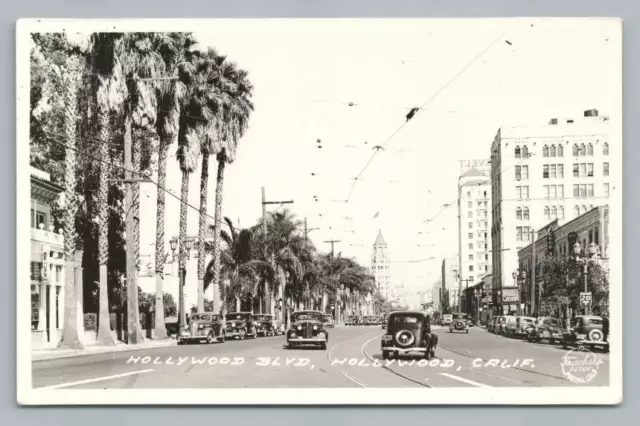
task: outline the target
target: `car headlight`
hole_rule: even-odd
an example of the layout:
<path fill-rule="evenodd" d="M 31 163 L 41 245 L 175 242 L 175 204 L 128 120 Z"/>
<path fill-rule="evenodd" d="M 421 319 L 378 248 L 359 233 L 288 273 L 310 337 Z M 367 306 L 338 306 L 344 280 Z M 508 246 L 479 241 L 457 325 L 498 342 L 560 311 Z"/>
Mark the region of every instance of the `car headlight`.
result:
<path fill-rule="evenodd" d="M 314 331 L 318 329 L 319 328 L 315 325 L 314 324 L 313 329 Z"/>
<path fill-rule="evenodd" d="M 302 326 L 298 325 L 297 328 L 298 331 L 301 331 L 302 330 Z"/>
<path fill-rule="evenodd" d="M 290 333 L 290 337 L 296 337 L 296 333 L 293 331 Z"/>
<path fill-rule="evenodd" d="M 202 329 L 204 328 L 204 325 L 203 324 L 199 324 L 199 327 L 197 328 Z"/>

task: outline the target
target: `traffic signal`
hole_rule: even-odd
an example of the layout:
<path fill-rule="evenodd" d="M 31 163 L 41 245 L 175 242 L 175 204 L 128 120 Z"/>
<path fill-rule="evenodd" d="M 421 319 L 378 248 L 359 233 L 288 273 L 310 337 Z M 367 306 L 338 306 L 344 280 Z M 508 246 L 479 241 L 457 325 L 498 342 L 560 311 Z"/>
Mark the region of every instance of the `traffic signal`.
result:
<path fill-rule="evenodd" d="M 552 230 L 550 230 L 547 236 L 547 251 L 549 254 L 553 254 L 555 246 L 555 232 Z"/>

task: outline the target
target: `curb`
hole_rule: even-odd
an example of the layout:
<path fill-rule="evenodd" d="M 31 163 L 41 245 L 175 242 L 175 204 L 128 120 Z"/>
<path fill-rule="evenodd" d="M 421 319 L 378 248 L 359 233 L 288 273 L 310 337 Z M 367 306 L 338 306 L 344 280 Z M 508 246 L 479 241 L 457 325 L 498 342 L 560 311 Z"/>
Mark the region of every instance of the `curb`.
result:
<path fill-rule="evenodd" d="M 177 346 L 176 340 L 170 339 L 172 340 L 167 339 L 166 341 L 159 341 L 155 344 L 132 346 L 126 345 L 128 344 L 117 345 L 113 347 L 102 347 L 98 350 L 87 350 L 87 348 L 92 348 L 89 346 L 84 349 L 71 352 L 59 353 L 55 353 L 56 349 L 51 350 L 51 352 L 45 351 L 32 352 L 31 358 L 32 362 L 36 362 L 60 359 L 80 357 L 94 355 L 98 355 L 114 353 L 131 352 L 149 349 L 156 349 Z"/>

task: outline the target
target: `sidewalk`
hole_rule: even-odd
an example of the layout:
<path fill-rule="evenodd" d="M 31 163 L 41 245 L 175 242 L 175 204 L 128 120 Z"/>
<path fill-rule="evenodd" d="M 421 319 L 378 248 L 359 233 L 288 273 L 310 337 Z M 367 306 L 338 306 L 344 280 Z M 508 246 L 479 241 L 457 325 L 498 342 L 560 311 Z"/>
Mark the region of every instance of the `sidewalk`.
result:
<path fill-rule="evenodd" d="M 122 342 L 118 341 L 115 346 L 108 346 L 88 345 L 79 350 L 69 349 L 45 349 L 32 351 L 32 361 L 40 361 L 75 357 L 100 354 L 126 352 L 175 346 L 178 344 L 175 339 L 168 338 L 160 340 L 145 339 L 143 343 L 136 345 L 129 345 Z"/>

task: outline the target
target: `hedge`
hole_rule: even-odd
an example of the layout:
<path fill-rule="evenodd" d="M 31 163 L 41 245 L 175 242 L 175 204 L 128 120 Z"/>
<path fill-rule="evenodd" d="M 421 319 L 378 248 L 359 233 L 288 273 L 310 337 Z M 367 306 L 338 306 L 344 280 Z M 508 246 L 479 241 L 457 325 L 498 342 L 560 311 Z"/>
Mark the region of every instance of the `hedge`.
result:
<path fill-rule="evenodd" d="M 97 317 L 98 317 L 96 313 L 84 313 L 84 331 L 97 331 Z M 140 323 L 143 329 L 153 329 L 155 326 L 155 313 L 148 314 L 144 312 L 140 312 Z M 110 330 L 116 330 L 116 313 L 110 313 Z M 126 319 L 125 315 L 121 313 L 120 316 L 121 317 L 120 326 L 124 329 L 126 329 Z"/>

